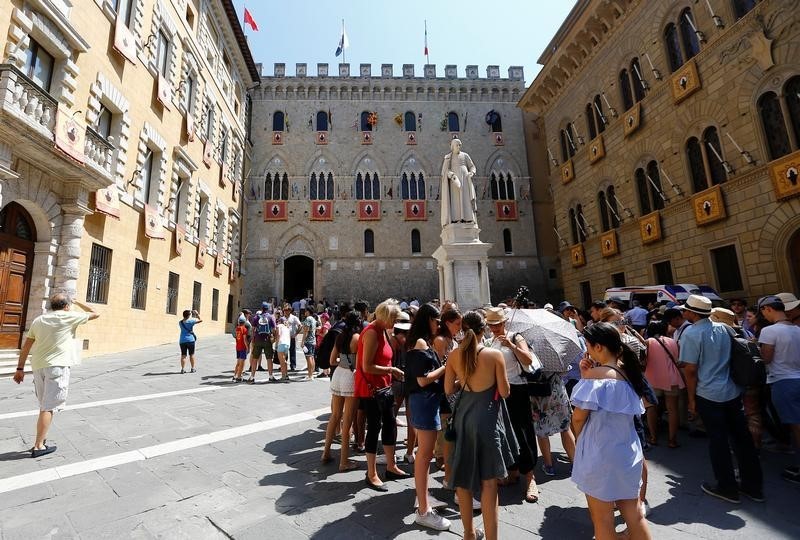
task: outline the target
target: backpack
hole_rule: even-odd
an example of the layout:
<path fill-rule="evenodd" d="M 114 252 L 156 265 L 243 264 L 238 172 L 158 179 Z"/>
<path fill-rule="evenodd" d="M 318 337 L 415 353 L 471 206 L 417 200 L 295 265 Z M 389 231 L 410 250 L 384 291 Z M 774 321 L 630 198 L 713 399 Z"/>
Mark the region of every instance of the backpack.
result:
<path fill-rule="evenodd" d="M 731 377 L 735 384 L 742 386 L 756 386 L 765 384 L 766 380 L 766 368 L 756 344 L 749 341 L 745 338 L 738 335 L 732 331 L 728 331 L 731 342 L 730 365 L 730 371 Z"/>
<path fill-rule="evenodd" d="M 256 332 L 262 336 L 266 336 L 270 335 L 273 329 L 272 320 L 268 313 L 259 313 L 257 320 Z"/>
<path fill-rule="evenodd" d="M 315 357 L 317 365 L 322 369 L 326 369 L 330 368 L 330 356 L 335 344 L 337 337 L 341 334 L 343 327 L 337 324 L 330 328 L 323 338 L 318 348 L 317 346 Z"/>

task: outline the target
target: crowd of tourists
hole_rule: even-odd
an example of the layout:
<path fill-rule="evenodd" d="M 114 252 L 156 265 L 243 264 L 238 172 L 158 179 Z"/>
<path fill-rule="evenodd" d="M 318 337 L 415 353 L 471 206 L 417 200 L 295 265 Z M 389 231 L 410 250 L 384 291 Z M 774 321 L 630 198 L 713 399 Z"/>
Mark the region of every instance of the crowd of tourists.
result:
<path fill-rule="evenodd" d="M 620 511 L 631 539 L 648 538 L 647 466 L 644 451 L 659 443 L 664 430 L 668 449 L 680 448 L 679 427 L 688 427 L 690 436 L 707 437 L 714 481 L 699 485 L 704 493 L 735 504 L 743 495 L 757 502 L 764 502 L 761 450 L 788 453 L 800 443 L 800 303 L 790 292 L 763 297 L 751 308 L 741 298 L 730 301 L 730 308 L 714 307 L 707 297 L 692 294 L 681 304 L 670 302 L 645 307 L 617 299 L 594 302 L 585 312 L 566 301 L 543 308 L 568 323 L 581 352 L 565 361 L 565 370 L 547 371 L 524 335 L 506 330 L 517 308 L 538 308 L 522 296 L 505 304 L 462 313 L 454 303 L 385 300 L 371 312 L 366 302 L 331 304 L 307 300 L 290 303 L 264 302 L 256 314 L 244 309 L 235 331 L 237 353 L 233 381 L 242 382 L 247 358 L 250 384 L 263 369 L 271 382 L 330 378 L 331 408 L 321 459 L 324 464 L 335 462 L 333 447 L 339 446 L 338 469 L 343 472 L 359 468 L 351 453 L 366 454 L 365 488 L 387 492 L 386 482 L 414 476 L 416 524 L 443 531 L 452 524 L 435 509 L 449 505 L 429 494 L 431 466 L 443 472 L 442 487 L 454 491 L 467 538 L 497 538 L 498 489 L 518 489 L 521 500 L 537 503 L 541 498 L 534 473 L 541 454 L 541 474 L 555 476 L 556 463 L 550 450 L 550 436 L 560 436 L 572 480 L 585 495 L 597 539 L 615 538 L 614 511 Z M 733 358 L 743 348 L 756 378 L 738 380 Z M 301 348 L 307 361 L 302 379 L 289 379 L 289 372 L 296 371 L 296 348 Z M 786 481 L 800 484 L 800 468 L 790 465 L 781 474 Z M 474 510 L 482 511 L 484 530 L 474 528 L 472 520 Z M 408 428 L 405 441 L 398 441 L 398 425 Z M 273 376 L 274 366 L 280 369 L 280 379 Z"/>

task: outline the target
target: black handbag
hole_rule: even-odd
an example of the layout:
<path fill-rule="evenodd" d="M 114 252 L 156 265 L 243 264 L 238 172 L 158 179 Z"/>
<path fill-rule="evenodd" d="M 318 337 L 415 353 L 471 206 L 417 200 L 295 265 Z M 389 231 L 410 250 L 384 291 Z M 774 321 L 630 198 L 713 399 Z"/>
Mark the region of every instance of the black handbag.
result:
<path fill-rule="evenodd" d="M 457 437 L 457 433 L 455 427 L 455 421 L 457 408 L 459 404 L 464 390 L 462 389 L 457 395 L 454 403 L 452 406 L 452 411 L 451 415 L 447 419 L 445 427 L 443 436 L 445 440 L 452 443 L 456 441 Z"/>

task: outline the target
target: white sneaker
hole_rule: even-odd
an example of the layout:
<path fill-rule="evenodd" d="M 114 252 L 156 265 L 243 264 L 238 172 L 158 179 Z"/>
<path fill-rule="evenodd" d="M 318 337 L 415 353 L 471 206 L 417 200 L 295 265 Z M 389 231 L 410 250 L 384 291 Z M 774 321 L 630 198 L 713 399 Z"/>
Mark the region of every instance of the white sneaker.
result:
<path fill-rule="evenodd" d="M 424 514 L 415 513 L 415 523 L 421 526 L 441 531 L 449 530 L 451 523 L 449 520 L 438 515 L 435 510 L 431 510 Z"/>
<path fill-rule="evenodd" d="M 428 496 L 428 503 L 430 507 L 434 509 L 441 508 L 445 508 L 449 506 L 446 502 L 440 500 L 434 497 L 429 493 Z M 418 498 L 415 495 L 414 506 L 414 510 L 418 510 L 419 506 Z"/>

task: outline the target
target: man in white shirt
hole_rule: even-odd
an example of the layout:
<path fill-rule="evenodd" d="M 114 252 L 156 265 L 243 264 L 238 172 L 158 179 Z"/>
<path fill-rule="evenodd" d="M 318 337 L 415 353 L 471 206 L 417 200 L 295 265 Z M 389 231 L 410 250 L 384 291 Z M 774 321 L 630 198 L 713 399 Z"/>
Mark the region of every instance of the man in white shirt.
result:
<path fill-rule="evenodd" d="M 55 411 L 63 408 L 68 394 L 70 367 L 79 363 L 80 359 L 74 341 L 77 326 L 100 317 L 88 305 L 75 301 L 71 302 L 65 294 L 57 293 L 50 298 L 50 312 L 39 316 L 32 323 L 20 352 L 14 379 L 19 385 L 25 378 L 24 368 L 28 355 L 31 355 L 35 392 L 40 404 L 36 439 L 31 451 L 31 457 L 35 458 L 54 452 L 57 446 L 45 446 L 45 440 Z M 70 309 L 72 302 L 84 311 L 77 312 Z"/>
<path fill-rule="evenodd" d="M 782 422 L 789 425 L 796 447 L 800 449 L 800 353 L 800 327 L 793 324 L 786 315 L 786 306 L 778 296 L 767 296 L 759 299 L 758 308 L 764 318 L 773 324 L 762 329 L 759 338 L 762 358 L 767 365 L 767 382 L 770 386 L 772 400 Z M 784 468 L 782 476 L 787 481 L 800 484 L 800 463 Z"/>

